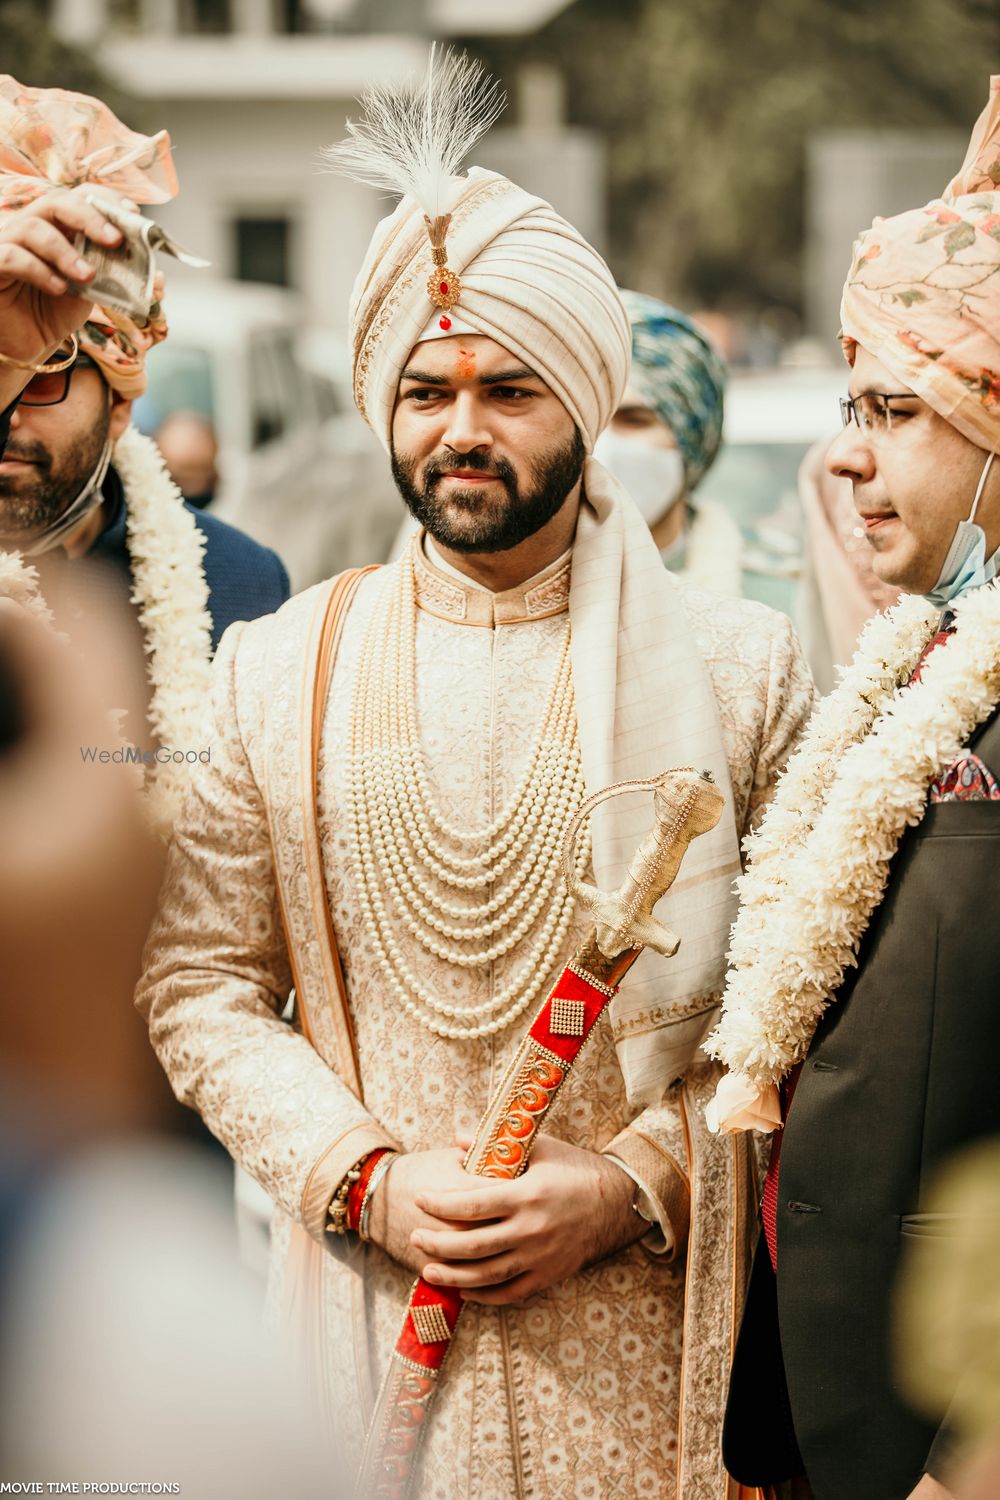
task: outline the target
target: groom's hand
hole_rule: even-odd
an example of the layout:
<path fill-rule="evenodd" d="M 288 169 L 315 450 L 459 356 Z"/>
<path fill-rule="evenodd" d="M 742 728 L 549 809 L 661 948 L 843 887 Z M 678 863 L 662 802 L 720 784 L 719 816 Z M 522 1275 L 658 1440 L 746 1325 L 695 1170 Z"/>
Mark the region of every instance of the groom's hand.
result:
<path fill-rule="evenodd" d="M 498 1306 L 519 1302 L 638 1240 L 648 1227 L 631 1208 L 635 1186 L 627 1174 L 608 1158 L 542 1135 L 533 1149 L 529 1171 L 513 1181 L 471 1177 L 461 1172 L 458 1182 L 429 1185 L 415 1195 L 414 1209 L 424 1220 L 414 1224 L 409 1237 L 425 1281 L 459 1289 L 466 1301 Z"/>
<path fill-rule="evenodd" d="M 471 1180 L 462 1167 L 465 1152 L 455 1148 L 403 1154 L 393 1161 L 371 1201 L 369 1232 L 371 1240 L 398 1262 L 421 1275 L 429 1258 L 416 1247 L 413 1236 L 421 1230 L 440 1230 L 447 1226 L 417 1205 L 425 1196 L 440 1191 L 454 1191 Z"/>

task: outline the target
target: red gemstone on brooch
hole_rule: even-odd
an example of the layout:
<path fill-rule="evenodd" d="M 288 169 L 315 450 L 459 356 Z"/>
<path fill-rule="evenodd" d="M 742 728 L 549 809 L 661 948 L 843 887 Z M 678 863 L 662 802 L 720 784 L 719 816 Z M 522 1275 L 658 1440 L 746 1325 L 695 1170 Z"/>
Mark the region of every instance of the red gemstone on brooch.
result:
<path fill-rule="evenodd" d="M 448 316 L 442 316 L 439 321 L 439 326 L 442 330 L 447 331 L 451 329 L 452 321 Z"/>
<path fill-rule="evenodd" d="M 447 267 L 442 267 L 432 273 L 427 284 L 428 296 L 435 307 L 442 312 L 448 312 L 458 304 L 462 294 L 461 278 Z"/>

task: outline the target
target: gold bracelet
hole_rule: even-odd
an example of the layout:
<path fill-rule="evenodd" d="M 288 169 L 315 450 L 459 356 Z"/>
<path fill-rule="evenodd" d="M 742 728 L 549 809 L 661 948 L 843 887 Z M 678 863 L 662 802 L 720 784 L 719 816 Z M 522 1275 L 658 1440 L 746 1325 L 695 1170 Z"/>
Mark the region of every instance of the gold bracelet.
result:
<path fill-rule="evenodd" d="M 75 333 L 70 335 L 72 347 L 68 354 L 52 361 L 40 364 L 19 360 L 0 351 L 0 363 L 25 371 L 38 374 L 59 373 L 69 368 L 75 361 L 79 353 L 79 340 Z"/>
<path fill-rule="evenodd" d="M 348 1198 L 351 1188 L 360 1176 L 360 1167 L 356 1166 L 351 1168 L 341 1181 L 329 1205 L 326 1232 L 344 1236 L 347 1232 Z"/>
<path fill-rule="evenodd" d="M 377 1188 L 393 1163 L 398 1157 L 399 1153 L 388 1149 L 377 1163 L 366 1186 L 360 1210 L 358 1233 L 361 1240 L 365 1242 L 370 1241 L 369 1224 L 372 1199 Z"/>

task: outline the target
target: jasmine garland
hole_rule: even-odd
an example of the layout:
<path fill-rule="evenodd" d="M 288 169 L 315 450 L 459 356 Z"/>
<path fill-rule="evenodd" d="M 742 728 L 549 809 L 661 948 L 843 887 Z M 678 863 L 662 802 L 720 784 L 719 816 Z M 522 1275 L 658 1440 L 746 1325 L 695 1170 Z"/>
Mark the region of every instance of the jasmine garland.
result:
<path fill-rule="evenodd" d="M 906 685 L 935 628 L 938 612 L 922 598 L 909 598 L 869 623 L 837 689 L 822 702 L 787 770 L 760 829 L 745 842 L 750 866 L 739 881 L 741 908 L 732 934 L 731 963 L 720 1021 L 704 1044 L 706 1051 L 726 1064 L 732 1076 L 722 1080 L 715 1119 L 721 1128 L 747 1128 L 747 1106 L 759 1124 L 768 1095 L 806 1053 L 817 1024 L 857 956 L 858 945 L 883 894 L 891 861 L 904 831 L 923 817 L 929 783 L 961 752 L 974 728 L 986 719 L 1000 694 L 1000 590 L 988 585 L 965 596 L 955 605 L 956 629 L 947 646 L 930 654 L 917 684 Z"/>

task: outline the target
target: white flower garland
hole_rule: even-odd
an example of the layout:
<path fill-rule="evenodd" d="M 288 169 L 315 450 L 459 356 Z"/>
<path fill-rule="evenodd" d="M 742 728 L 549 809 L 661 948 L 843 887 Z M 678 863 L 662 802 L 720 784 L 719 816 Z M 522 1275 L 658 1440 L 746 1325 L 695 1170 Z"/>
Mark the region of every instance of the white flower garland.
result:
<path fill-rule="evenodd" d="M 760 829 L 746 841 L 749 869 L 739 881 L 741 908 L 732 933 L 731 964 L 720 1021 L 703 1046 L 753 1092 L 772 1088 L 805 1056 L 817 1024 L 857 955 L 858 945 L 885 890 L 890 863 L 905 828 L 922 820 L 929 782 L 961 752 L 974 728 L 988 717 L 1000 696 L 1000 589 L 990 585 L 975 590 L 957 602 L 955 636 L 928 658 L 918 682 L 902 691 L 934 631 L 938 612 L 921 598 L 909 598 L 868 623 L 854 660 L 836 690 L 819 705 L 799 751 L 793 756 Z"/>
<path fill-rule="evenodd" d="M 30 615 L 48 625 L 53 626 L 53 615 L 39 592 L 39 580 L 37 570 L 25 562 L 20 553 L 0 551 L 0 597 L 9 600 Z"/>
<path fill-rule="evenodd" d="M 207 585 L 202 560 L 206 542 L 153 441 L 129 426 L 115 445 L 113 462 L 124 487 L 128 548 L 133 579 L 132 599 L 144 632 L 151 692 L 148 717 L 157 740 L 166 750 L 195 750 L 211 682 L 211 620 Z M 186 764 L 167 761 L 146 772 L 147 812 L 156 830 L 166 837 L 172 827 L 190 777 Z M 39 592 L 38 573 L 16 552 L 0 552 L 0 597 L 7 598 L 51 626 L 53 616 Z"/>
<path fill-rule="evenodd" d="M 203 567 L 205 538 L 172 479 L 154 442 L 129 426 L 115 445 L 113 463 L 123 483 L 127 516 L 127 538 L 133 578 L 132 602 L 136 604 L 145 636 L 151 696 L 148 721 L 160 744 L 169 750 L 195 750 L 211 683 L 211 629 L 208 588 Z M 187 765 L 170 761 L 158 765 L 146 781 L 151 818 L 160 833 L 170 832 L 191 774 Z"/>

